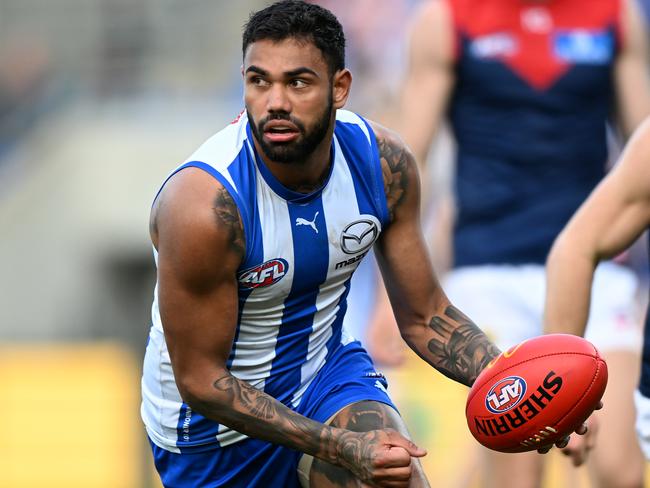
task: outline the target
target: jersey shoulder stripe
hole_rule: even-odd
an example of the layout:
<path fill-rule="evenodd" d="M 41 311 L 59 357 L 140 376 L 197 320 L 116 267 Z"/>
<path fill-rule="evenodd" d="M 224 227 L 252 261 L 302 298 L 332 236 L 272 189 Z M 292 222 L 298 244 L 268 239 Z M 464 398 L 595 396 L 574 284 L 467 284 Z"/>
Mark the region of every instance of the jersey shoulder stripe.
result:
<path fill-rule="evenodd" d="M 371 201 L 360 200 L 361 212 L 367 214 L 377 214 L 383 227 L 389 223 L 389 215 L 384 188 L 384 182 L 381 167 L 379 150 L 375 134 L 367 120 L 357 114 L 340 109 L 337 113 L 337 121 L 335 132 L 340 147 L 348 163 L 357 194 L 371 194 Z"/>

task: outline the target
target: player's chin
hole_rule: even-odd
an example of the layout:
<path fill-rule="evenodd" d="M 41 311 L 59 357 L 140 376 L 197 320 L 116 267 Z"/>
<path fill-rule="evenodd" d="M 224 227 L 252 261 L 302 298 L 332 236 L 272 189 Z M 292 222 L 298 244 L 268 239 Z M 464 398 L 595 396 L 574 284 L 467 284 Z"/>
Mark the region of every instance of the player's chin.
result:
<path fill-rule="evenodd" d="M 294 145 L 290 143 L 271 143 L 266 145 L 265 152 L 268 157 L 273 161 L 279 163 L 288 163 L 296 161 L 298 157 L 294 149 Z"/>

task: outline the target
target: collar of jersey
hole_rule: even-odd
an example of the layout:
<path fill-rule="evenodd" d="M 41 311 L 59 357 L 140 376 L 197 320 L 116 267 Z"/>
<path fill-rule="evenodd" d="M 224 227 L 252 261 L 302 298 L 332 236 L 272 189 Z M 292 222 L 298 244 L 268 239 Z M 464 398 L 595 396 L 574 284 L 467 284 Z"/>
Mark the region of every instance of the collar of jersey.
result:
<path fill-rule="evenodd" d="M 271 172 L 259 155 L 256 150 L 249 122 L 246 129 L 252 150 L 255 156 L 255 161 L 260 173 L 268 185 L 277 195 L 286 200 L 293 203 L 304 204 L 309 202 L 320 196 L 323 190 L 327 185 L 332 175 L 335 159 L 335 150 L 334 139 L 332 142 L 330 152 L 330 163 L 328 174 L 323 183 L 320 187 L 312 192 L 307 194 L 294 191 L 284 186 Z"/>

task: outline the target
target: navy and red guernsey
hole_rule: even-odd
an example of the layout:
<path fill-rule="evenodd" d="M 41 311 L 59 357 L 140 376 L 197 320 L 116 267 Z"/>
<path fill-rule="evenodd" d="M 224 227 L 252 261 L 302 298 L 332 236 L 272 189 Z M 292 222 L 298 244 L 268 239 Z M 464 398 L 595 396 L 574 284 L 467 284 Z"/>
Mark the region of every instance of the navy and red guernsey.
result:
<path fill-rule="evenodd" d="M 604 175 L 607 157 L 606 123 L 613 110 L 613 63 L 621 43 L 621 0 L 449 0 L 456 33 L 456 84 L 450 107 L 450 120 L 458 145 L 458 155 L 455 186 L 458 212 L 454 237 L 455 265 L 543 263 L 554 239 L 578 207 Z"/>

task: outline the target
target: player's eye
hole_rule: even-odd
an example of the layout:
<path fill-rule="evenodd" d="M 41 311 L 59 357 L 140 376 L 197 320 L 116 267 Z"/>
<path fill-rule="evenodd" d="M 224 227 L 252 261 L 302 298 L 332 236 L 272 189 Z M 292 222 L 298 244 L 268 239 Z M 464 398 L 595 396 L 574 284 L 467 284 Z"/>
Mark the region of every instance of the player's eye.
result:
<path fill-rule="evenodd" d="M 260 76 L 253 76 L 249 78 L 249 82 L 253 85 L 261 87 L 268 86 L 269 82 Z"/>
<path fill-rule="evenodd" d="M 291 87 L 296 88 L 304 88 L 308 86 L 308 82 L 306 80 L 302 79 L 292 79 L 289 84 Z"/>

